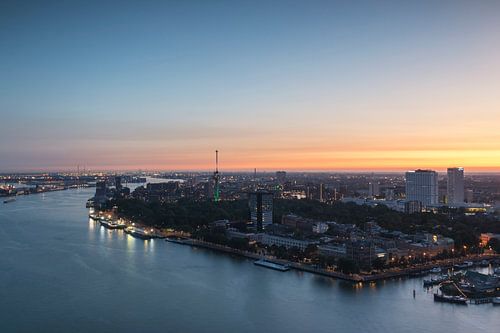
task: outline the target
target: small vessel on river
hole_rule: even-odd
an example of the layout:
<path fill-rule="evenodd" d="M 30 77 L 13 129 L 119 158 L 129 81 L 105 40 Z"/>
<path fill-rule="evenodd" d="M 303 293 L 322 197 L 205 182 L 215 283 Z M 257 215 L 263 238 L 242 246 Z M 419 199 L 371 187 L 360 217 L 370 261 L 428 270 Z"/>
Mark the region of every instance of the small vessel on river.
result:
<path fill-rule="evenodd" d="M 474 263 L 470 261 L 466 261 L 460 264 L 457 264 L 452 267 L 457 270 L 458 270 L 470 268 L 474 265 Z"/>
<path fill-rule="evenodd" d="M 423 283 L 424 287 L 430 287 L 436 285 L 437 285 L 446 281 L 449 280 L 449 276 L 446 274 L 444 274 L 437 277 L 429 279 L 424 279 Z"/>
<path fill-rule="evenodd" d="M 439 302 L 452 303 L 456 304 L 467 305 L 467 298 L 466 298 L 462 296 L 458 296 L 440 295 L 436 293 L 434 295 L 434 301 Z"/>
<path fill-rule="evenodd" d="M 124 231 L 134 237 L 147 240 L 155 237 L 152 230 L 150 231 L 143 229 L 131 226 L 126 228 L 125 227 Z"/>
<path fill-rule="evenodd" d="M 100 221 L 99 221 L 102 226 L 109 229 L 122 229 L 126 228 L 126 224 L 122 222 L 119 221 L 121 220 L 116 221 L 110 220 L 112 219 L 107 219 L 103 217 L 101 217 Z"/>
<path fill-rule="evenodd" d="M 284 265 L 266 260 L 267 259 L 260 259 L 256 261 L 255 260 L 254 264 L 260 266 L 276 270 L 281 271 L 287 271 L 291 268 L 287 265 Z"/>
<path fill-rule="evenodd" d="M 10 198 L 3 201 L 4 204 L 10 203 L 16 201 L 16 199 L 14 198 Z"/>

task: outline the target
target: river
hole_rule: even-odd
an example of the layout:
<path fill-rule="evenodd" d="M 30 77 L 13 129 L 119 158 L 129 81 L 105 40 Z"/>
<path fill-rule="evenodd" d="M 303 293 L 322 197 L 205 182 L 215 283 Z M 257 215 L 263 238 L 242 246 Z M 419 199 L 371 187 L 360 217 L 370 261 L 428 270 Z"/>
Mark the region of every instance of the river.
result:
<path fill-rule="evenodd" d="M 422 288 L 422 278 L 393 280 L 355 287 L 349 283 L 297 271 L 279 272 L 255 266 L 251 261 L 214 252 L 166 242 L 162 240 L 145 241 L 133 238 L 120 231 L 110 231 L 89 220 L 85 203 L 95 189 L 77 189 L 18 197 L 17 201 L 0 205 L 0 332 L 272 332 L 477 332 L 496 331 L 500 326 L 500 308 L 489 304 L 464 306 L 434 303 L 431 292 Z"/>

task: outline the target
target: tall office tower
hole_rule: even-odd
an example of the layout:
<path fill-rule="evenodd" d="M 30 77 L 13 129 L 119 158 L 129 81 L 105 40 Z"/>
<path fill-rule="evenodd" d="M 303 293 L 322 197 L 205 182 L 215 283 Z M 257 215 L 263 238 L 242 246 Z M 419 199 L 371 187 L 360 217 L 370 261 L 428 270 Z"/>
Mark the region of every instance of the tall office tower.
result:
<path fill-rule="evenodd" d="M 418 170 L 406 172 L 406 201 L 418 201 L 424 206 L 430 205 L 434 205 L 438 204 L 438 176 L 437 172 L 430 170 Z"/>
<path fill-rule="evenodd" d="M 286 172 L 284 171 L 277 171 L 276 173 L 276 177 L 279 183 L 283 184 L 286 180 Z"/>
<path fill-rule="evenodd" d="M 115 179 L 115 187 L 117 191 L 121 191 L 123 187 L 122 188 L 121 176 L 116 176 Z"/>
<path fill-rule="evenodd" d="M 460 167 L 458 168 L 447 168 L 447 201 L 448 205 L 460 204 L 464 203 L 464 195 L 465 191 L 464 186 L 464 169 Z"/>
<path fill-rule="evenodd" d="M 252 223 L 256 226 L 258 231 L 265 230 L 267 226 L 271 225 L 273 221 L 273 194 L 268 192 L 260 191 L 249 193 L 249 199 L 250 219 Z"/>
<path fill-rule="evenodd" d="M 100 199 L 105 197 L 107 193 L 107 186 L 106 181 L 100 180 L 102 181 L 97 181 L 96 185 L 95 198 L 99 198 Z"/>
<path fill-rule="evenodd" d="M 323 183 L 320 183 L 319 186 L 319 200 L 320 202 L 324 202 L 325 200 L 325 187 Z"/>
<path fill-rule="evenodd" d="M 380 194 L 380 184 L 377 182 L 369 182 L 368 187 L 368 196 L 370 197 L 379 196 Z"/>

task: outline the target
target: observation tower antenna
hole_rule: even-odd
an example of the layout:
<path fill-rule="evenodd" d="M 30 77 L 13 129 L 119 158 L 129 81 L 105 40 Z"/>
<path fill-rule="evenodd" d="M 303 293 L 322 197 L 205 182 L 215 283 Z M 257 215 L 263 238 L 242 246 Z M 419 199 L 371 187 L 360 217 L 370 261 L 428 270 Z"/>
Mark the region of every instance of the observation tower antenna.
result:
<path fill-rule="evenodd" d="M 214 183 L 214 201 L 216 202 L 220 201 L 220 193 L 219 182 L 220 178 L 218 168 L 218 150 L 215 151 L 216 162 L 214 176 L 213 175 Z"/>

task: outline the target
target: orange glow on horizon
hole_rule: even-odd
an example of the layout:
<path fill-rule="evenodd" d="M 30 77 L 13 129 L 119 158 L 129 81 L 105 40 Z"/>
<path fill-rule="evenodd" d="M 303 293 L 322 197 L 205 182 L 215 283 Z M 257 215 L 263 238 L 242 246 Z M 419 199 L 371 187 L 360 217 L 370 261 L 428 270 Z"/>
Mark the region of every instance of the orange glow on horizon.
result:
<path fill-rule="evenodd" d="M 255 168 L 260 171 L 286 170 L 291 171 L 375 171 L 379 172 L 388 171 L 399 172 L 421 168 L 444 171 L 449 167 L 461 166 L 465 168 L 466 172 L 500 172 L 500 150 L 431 150 L 399 151 L 384 150 L 380 151 L 348 151 L 332 152 L 324 151 L 274 152 L 270 151 L 262 152 L 222 151 L 220 159 L 220 171 L 251 171 Z M 101 170 L 132 170 L 155 171 L 212 171 L 214 167 L 213 155 L 204 153 L 200 155 L 185 156 L 179 155 L 168 155 L 165 159 L 160 156 L 156 158 L 131 156 L 130 161 L 125 157 L 122 161 L 131 163 L 115 164 L 88 165 L 88 169 Z"/>

